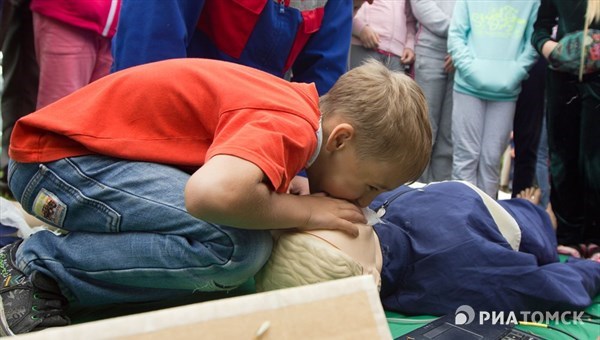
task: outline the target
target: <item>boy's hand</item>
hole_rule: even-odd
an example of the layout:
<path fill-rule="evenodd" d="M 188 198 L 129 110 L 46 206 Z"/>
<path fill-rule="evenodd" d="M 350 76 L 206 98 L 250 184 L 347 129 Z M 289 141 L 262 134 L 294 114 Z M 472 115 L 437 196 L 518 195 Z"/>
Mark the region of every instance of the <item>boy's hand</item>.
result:
<path fill-rule="evenodd" d="M 185 190 L 186 208 L 191 215 L 203 220 L 218 224 L 247 229 L 291 229 L 295 228 L 304 230 L 325 229 L 340 230 L 354 236 L 358 235 L 358 227 L 352 224 L 356 222 L 365 223 L 366 219 L 359 207 L 345 200 L 331 198 L 324 195 L 296 195 L 273 192 L 260 168 L 253 163 L 237 157 L 228 155 L 215 155 L 190 177 Z"/>
<path fill-rule="evenodd" d="M 316 230 L 320 229 L 339 230 L 344 232 L 354 237 L 358 236 L 359 230 L 355 223 L 366 223 L 366 219 L 360 208 L 356 205 L 345 200 L 328 197 L 323 194 L 315 194 L 308 196 L 303 196 L 302 199 L 305 199 L 303 206 L 309 209 L 309 215 L 306 223 L 298 228 L 300 230 Z"/>

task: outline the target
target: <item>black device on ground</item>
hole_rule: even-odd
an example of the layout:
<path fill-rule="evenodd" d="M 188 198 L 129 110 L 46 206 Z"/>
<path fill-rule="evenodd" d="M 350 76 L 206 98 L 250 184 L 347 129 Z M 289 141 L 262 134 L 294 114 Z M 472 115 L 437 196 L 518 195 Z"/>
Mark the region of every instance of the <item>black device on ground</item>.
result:
<path fill-rule="evenodd" d="M 455 315 L 448 314 L 410 332 L 395 338 L 395 340 L 481 340 L 485 339 L 500 340 L 538 340 L 543 339 L 538 336 L 515 329 L 513 325 L 504 325 L 487 323 L 481 324 L 474 322 L 468 324 L 460 325 L 455 324 Z"/>

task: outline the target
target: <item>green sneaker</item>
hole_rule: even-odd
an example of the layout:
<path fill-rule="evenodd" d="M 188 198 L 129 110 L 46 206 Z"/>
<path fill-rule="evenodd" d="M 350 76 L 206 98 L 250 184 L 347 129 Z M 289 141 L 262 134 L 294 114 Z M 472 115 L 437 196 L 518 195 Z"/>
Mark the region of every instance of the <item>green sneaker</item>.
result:
<path fill-rule="evenodd" d="M 55 281 L 39 272 L 35 272 L 28 277 L 14 265 L 16 251 L 22 240 L 0 248 L 0 336 L 8 336 L 35 331 L 50 327 L 70 325 L 70 319 L 63 314 L 67 305 L 67 301 L 62 295 Z"/>

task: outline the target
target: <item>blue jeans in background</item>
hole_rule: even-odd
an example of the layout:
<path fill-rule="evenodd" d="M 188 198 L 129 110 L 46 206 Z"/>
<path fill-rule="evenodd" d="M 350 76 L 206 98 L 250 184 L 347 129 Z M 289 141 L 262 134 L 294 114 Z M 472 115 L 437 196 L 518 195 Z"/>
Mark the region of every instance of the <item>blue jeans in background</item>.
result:
<path fill-rule="evenodd" d="M 542 128 L 540 136 L 540 140 L 537 153 L 536 172 L 536 180 L 539 187 L 542 193 L 539 205 L 545 209 L 546 209 L 550 200 L 550 185 L 548 140 L 547 136 L 546 125 L 546 121 L 545 116 L 542 122 Z"/>
<path fill-rule="evenodd" d="M 48 231 L 38 232 L 22 243 L 17 252 L 16 264 L 27 274 L 37 270 L 53 277 L 59 284 L 64 295 L 73 302 L 83 305 L 97 305 L 114 303 L 158 301 L 196 291 L 207 292 L 233 289 L 253 277 L 269 257 L 273 245 L 269 231 L 246 230 L 222 226 L 197 219 L 187 213 L 184 203 L 184 187 L 190 175 L 176 168 L 160 164 L 128 161 L 100 156 L 81 156 L 40 164 L 9 162 L 9 186 L 25 210 L 44 221 L 70 232 L 62 237 Z"/>

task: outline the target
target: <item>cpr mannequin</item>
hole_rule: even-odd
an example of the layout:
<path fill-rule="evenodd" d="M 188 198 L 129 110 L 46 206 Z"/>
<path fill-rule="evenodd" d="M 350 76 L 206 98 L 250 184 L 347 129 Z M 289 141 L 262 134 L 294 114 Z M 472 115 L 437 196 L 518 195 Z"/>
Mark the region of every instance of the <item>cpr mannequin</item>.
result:
<path fill-rule="evenodd" d="M 271 257 L 265 266 L 257 275 L 256 280 L 257 290 L 265 291 L 298 286 L 354 276 L 361 275 L 371 275 L 379 288 L 381 281 L 380 273 L 382 264 L 382 255 L 378 238 L 371 225 L 361 224 L 359 228 L 359 237 L 353 238 L 346 234 L 328 230 L 319 230 L 307 232 L 286 232 L 274 234 L 274 245 Z"/>
<path fill-rule="evenodd" d="M 363 225 L 357 239 L 332 231 L 288 232 L 275 236 L 274 248 L 270 259 L 255 278 L 257 290 L 262 291 L 297 286 L 364 274 L 371 275 L 380 288 L 380 298 L 385 309 L 402 313 L 440 315 L 455 312 L 457 307 L 467 304 L 477 310 L 496 311 L 510 311 L 581 310 L 592 303 L 592 298 L 600 292 L 600 263 L 574 259 L 566 263 L 559 263 L 556 251 L 556 241 L 550 221 L 545 212 L 524 199 L 514 199 L 497 202 L 467 183 L 451 181 L 432 184 L 420 189 L 401 187 L 377 198 L 370 207 L 376 211 L 384 207 L 387 211 L 374 226 Z"/>
<path fill-rule="evenodd" d="M 257 290 L 271 290 L 359 275 L 371 275 L 379 289 L 381 284 L 382 254 L 378 235 L 371 225 L 382 221 L 377 217 L 377 213 L 370 209 L 364 209 L 369 224 L 359 224 L 359 237 L 353 238 L 346 234 L 331 230 L 319 230 L 304 232 L 278 232 L 274 234 L 275 243 L 271 258 L 257 279 Z M 515 251 L 520 240 L 520 234 L 516 221 L 493 200 L 472 184 L 465 182 L 464 184 L 472 189 L 482 200 L 490 213 L 499 221 L 498 226 Z"/>

